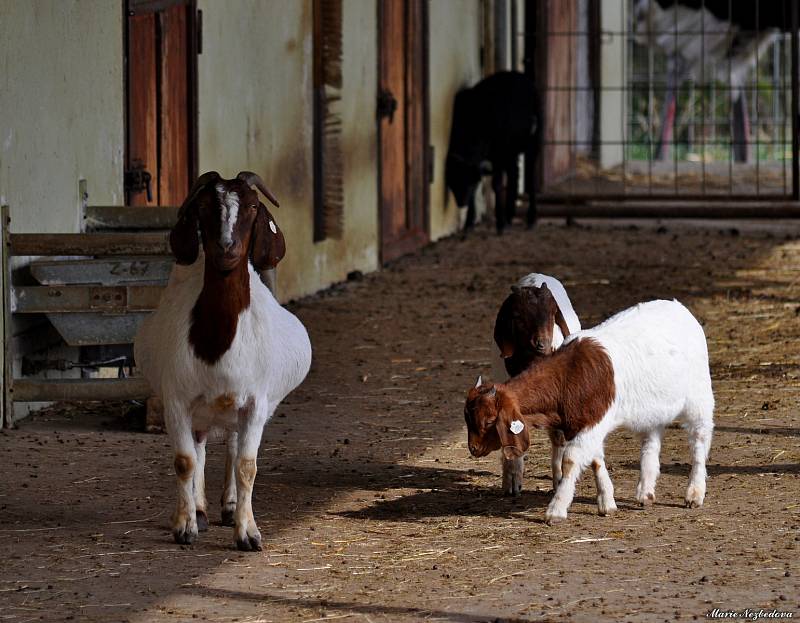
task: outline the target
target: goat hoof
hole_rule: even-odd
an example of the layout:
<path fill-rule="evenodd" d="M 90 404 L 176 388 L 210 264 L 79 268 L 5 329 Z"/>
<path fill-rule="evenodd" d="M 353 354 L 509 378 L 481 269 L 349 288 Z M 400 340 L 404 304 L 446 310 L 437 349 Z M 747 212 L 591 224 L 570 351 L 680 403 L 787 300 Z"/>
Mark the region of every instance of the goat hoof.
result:
<path fill-rule="evenodd" d="M 603 517 L 612 516 L 616 513 L 618 509 L 613 501 L 611 504 L 598 504 L 598 514 Z"/>
<path fill-rule="evenodd" d="M 206 512 L 199 509 L 196 513 L 196 517 L 198 532 L 203 532 L 208 530 L 209 526 L 208 518 Z"/>
<path fill-rule="evenodd" d="M 566 516 L 547 515 L 545 519 L 546 525 L 553 526 L 566 521 Z"/>
<path fill-rule="evenodd" d="M 692 484 L 688 489 L 685 500 L 685 504 L 687 508 L 697 508 L 702 506 L 703 504 L 705 494 L 705 490 Z"/>
<path fill-rule="evenodd" d="M 191 530 L 187 528 L 182 528 L 173 530 L 173 536 L 176 544 L 183 545 L 191 545 L 197 537 L 197 532 Z"/>
<path fill-rule="evenodd" d="M 234 510 L 223 509 L 221 513 L 221 522 L 223 526 L 228 526 L 233 527 L 235 524 L 234 516 L 235 512 Z"/>
<path fill-rule="evenodd" d="M 655 497 L 654 493 L 648 493 L 637 497 L 637 502 L 639 503 L 640 507 L 644 508 L 654 505 Z"/>
<path fill-rule="evenodd" d="M 238 550 L 243 551 L 262 551 L 261 539 L 260 535 L 252 536 L 248 535 L 242 539 L 237 539 L 236 544 Z"/>

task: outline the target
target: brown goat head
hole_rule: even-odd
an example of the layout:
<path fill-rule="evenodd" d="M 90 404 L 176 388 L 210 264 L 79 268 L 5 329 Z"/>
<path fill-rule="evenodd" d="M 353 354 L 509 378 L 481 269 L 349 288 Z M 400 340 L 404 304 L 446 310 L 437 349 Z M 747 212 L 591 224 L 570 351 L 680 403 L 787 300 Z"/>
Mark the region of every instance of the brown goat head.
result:
<path fill-rule="evenodd" d="M 274 204 L 278 205 L 274 197 L 259 176 L 249 172 L 242 172 L 233 180 L 225 180 L 213 171 L 204 174 L 198 178 L 180 209 L 177 222 L 170 234 L 170 245 L 179 264 L 190 264 L 197 260 L 200 239 L 208 261 L 219 270 L 225 272 L 233 270 L 248 256 L 257 270 L 275 267 L 285 254 L 285 240 L 274 219 L 264 204 L 259 201 L 254 185 Z"/>
<path fill-rule="evenodd" d="M 528 428 L 514 399 L 495 385 L 482 384 L 480 376 L 478 382 L 468 393 L 464 411 L 468 432 L 468 446 L 471 454 L 476 457 L 482 457 L 493 451 L 502 449 L 504 456 L 509 459 L 522 456 L 531 443 Z"/>
<path fill-rule="evenodd" d="M 539 357 L 546 356 L 553 352 L 553 326 L 557 323 L 565 337 L 569 334 L 569 330 L 554 296 L 545 283 L 540 286 L 512 286 L 512 293 L 503 301 L 497 316 L 494 331 L 494 338 L 505 364 L 507 372 L 512 376 L 517 375 Z"/>

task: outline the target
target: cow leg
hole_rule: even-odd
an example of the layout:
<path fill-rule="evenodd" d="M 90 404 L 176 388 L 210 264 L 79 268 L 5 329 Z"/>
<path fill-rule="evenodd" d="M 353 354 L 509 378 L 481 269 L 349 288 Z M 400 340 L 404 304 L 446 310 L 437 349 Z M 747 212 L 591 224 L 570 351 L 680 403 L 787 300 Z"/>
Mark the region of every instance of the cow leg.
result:
<path fill-rule="evenodd" d="M 514 155 L 507 165 L 508 174 L 507 178 L 506 201 L 505 211 L 506 219 L 506 224 L 511 225 L 516 215 L 516 206 L 518 195 L 519 169 L 518 156 Z"/>
<path fill-rule="evenodd" d="M 506 194 L 504 185 L 505 169 L 497 163 L 493 161 L 492 166 L 492 185 L 495 197 L 495 212 L 497 233 L 502 235 L 506 222 Z"/>
<path fill-rule="evenodd" d="M 475 200 L 477 189 L 479 185 L 477 185 L 468 191 L 467 209 L 467 213 L 464 228 L 465 231 L 471 230 L 474 227 L 476 218 L 476 209 Z"/>

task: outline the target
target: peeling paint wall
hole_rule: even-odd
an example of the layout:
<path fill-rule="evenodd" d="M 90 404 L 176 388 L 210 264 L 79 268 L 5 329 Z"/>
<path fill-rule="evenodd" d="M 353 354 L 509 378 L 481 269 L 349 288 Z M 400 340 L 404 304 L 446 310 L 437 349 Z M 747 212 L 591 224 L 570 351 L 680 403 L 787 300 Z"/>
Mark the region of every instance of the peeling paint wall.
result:
<path fill-rule="evenodd" d="M 9 204 L 12 232 L 78 232 L 82 224 L 79 180 L 85 178 L 90 201 L 95 204 L 122 204 L 123 198 L 124 139 L 123 24 L 122 3 L 102 0 L 0 0 L 0 204 Z M 15 353 L 45 350 L 46 357 L 77 359 L 77 348 L 54 347 L 47 331 L 37 330 L 12 338 Z M 15 417 L 22 417 L 43 403 L 15 403 Z M 51 371 L 37 376 L 47 378 L 77 377 L 80 373 Z M 30 320 L 14 323 L 13 333 L 30 326 Z M 13 362 L 14 376 L 20 376 L 21 361 L 18 356 Z M 25 258 L 14 258 L 14 266 L 26 263 Z"/>
<path fill-rule="evenodd" d="M 430 190 L 430 236 L 433 241 L 457 230 L 459 222 L 459 211 L 451 194 L 447 192 L 444 180 L 444 165 L 449 138 L 453 99 L 459 88 L 475 84 L 481 77 L 480 57 L 481 39 L 481 14 L 479 1 L 466 2 L 461 0 L 457 3 L 440 1 L 429 2 L 429 19 L 430 41 L 429 50 L 430 82 L 430 142 L 435 148 L 434 180 Z"/>
<path fill-rule="evenodd" d="M 211 0 L 201 0 L 198 7 L 203 10 L 203 52 L 199 59 L 199 171 L 216 170 L 230 178 L 242 169 L 260 173 L 282 203 L 273 213 L 287 238 L 287 256 L 278 268 L 279 299 L 286 300 L 319 290 L 331 283 L 345 279 L 350 270 L 372 271 L 378 267 L 377 136 L 374 112 L 377 75 L 377 22 L 376 3 L 362 0 L 345 0 L 343 20 L 343 113 L 344 233 L 342 239 L 313 243 L 313 187 L 312 6 L 310 0 L 300 2 L 237 0 L 222 3 Z"/>
<path fill-rule="evenodd" d="M 123 3 L 100 0 L 0 0 L 0 170 L 0 202 L 10 205 L 13 232 L 76 232 L 80 227 L 79 179 L 85 178 L 91 202 L 95 204 L 122 204 L 124 140 L 123 107 Z"/>
<path fill-rule="evenodd" d="M 310 293 L 342 279 L 352 270 L 370 271 L 379 267 L 378 159 L 375 96 L 377 89 L 377 3 L 373 0 L 344 0 L 343 161 L 345 206 L 343 239 L 313 243 L 312 116 L 312 1 L 256 0 L 197 0 L 204 14 L 203 51 L 199 58 L 199 168 L 231 176 L 246 168 L 260 173 L 280 198 L 283 206 L 274 213 L 287 237 L 288 255 L 279 268 L 278 287 L 282 301 Z M 79 179 L 86 177 L 91 204 L 123 204 L 124 128 L 123 3 L 104 0 L 0 0 L 0 187 L 0 198 L 11 205 L 13 230 L 37 232 L 78 231 L 80 227 Z M 430 137 L 436 156 L 430 208 L 430 232 L 433 240 L 457 230 L 459 215 L 452 199 L 446 195 L 443 176 L 453 96 L 458 88 L 479 79 L 480 0 L 462 1 L 455 12 L 451 2 L 430 2 Z"/>

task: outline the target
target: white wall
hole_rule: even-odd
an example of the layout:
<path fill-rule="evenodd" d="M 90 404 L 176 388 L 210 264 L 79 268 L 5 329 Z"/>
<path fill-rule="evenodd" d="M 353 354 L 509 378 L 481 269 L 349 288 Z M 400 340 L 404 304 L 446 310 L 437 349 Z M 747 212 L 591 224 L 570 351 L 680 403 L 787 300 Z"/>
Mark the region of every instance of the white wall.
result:
<path fill-rule="evenodd" d="M 460 1 L 456 3 L 440 1 L 429 2 L 430 132 L 430 142 L 435 148 L 434 181 L 430 189 L 430 234 L 433 241 L 457 230 L 459 222 L 459 212 L 451 193 L 447 193 L 444 178 L 444 166 L 449 138 L 453 99 L 459 88 L 472 85 L 481 79 L 480 56 L 481 38 L 480 1 Z"/>
<path fill-rule="evenodd" d="M 0 176 L 0 202 L 10 205 L 13 232 L 75 232 L 80 226 L 79 178 L 86 178 L 91 202 L 97 204 L 121 204 L 124 165 L 122 3 L 105 0 L 0 0 Z"/>
<path fill-rule="evenodd" d="M 374 270 L 378 267 L 377 146 L 375 103 L 377 72 L 377 24 L 376 3 L 368 0 L 346 0 L 344 7 L 343 111 L 344 193 L 345 197 L 344 238 L 313 243 L 313 170 L 312 25 L 311 0 L 301 2 L 234 0 L 223 3 L 212 0 L 201 0 L 199 6 L 203 11 L 203 52 L 199 59 L 199 171 L 217 170 L 224 176 L 232 176 L 245 168 L 259 173 L 281 201 L 281 207 L 273 212 L 287 239 L 287 256 L 278 268 L 278 290 L 282 301 L 309 293 L 345 278 L 348 270 Z"/>

